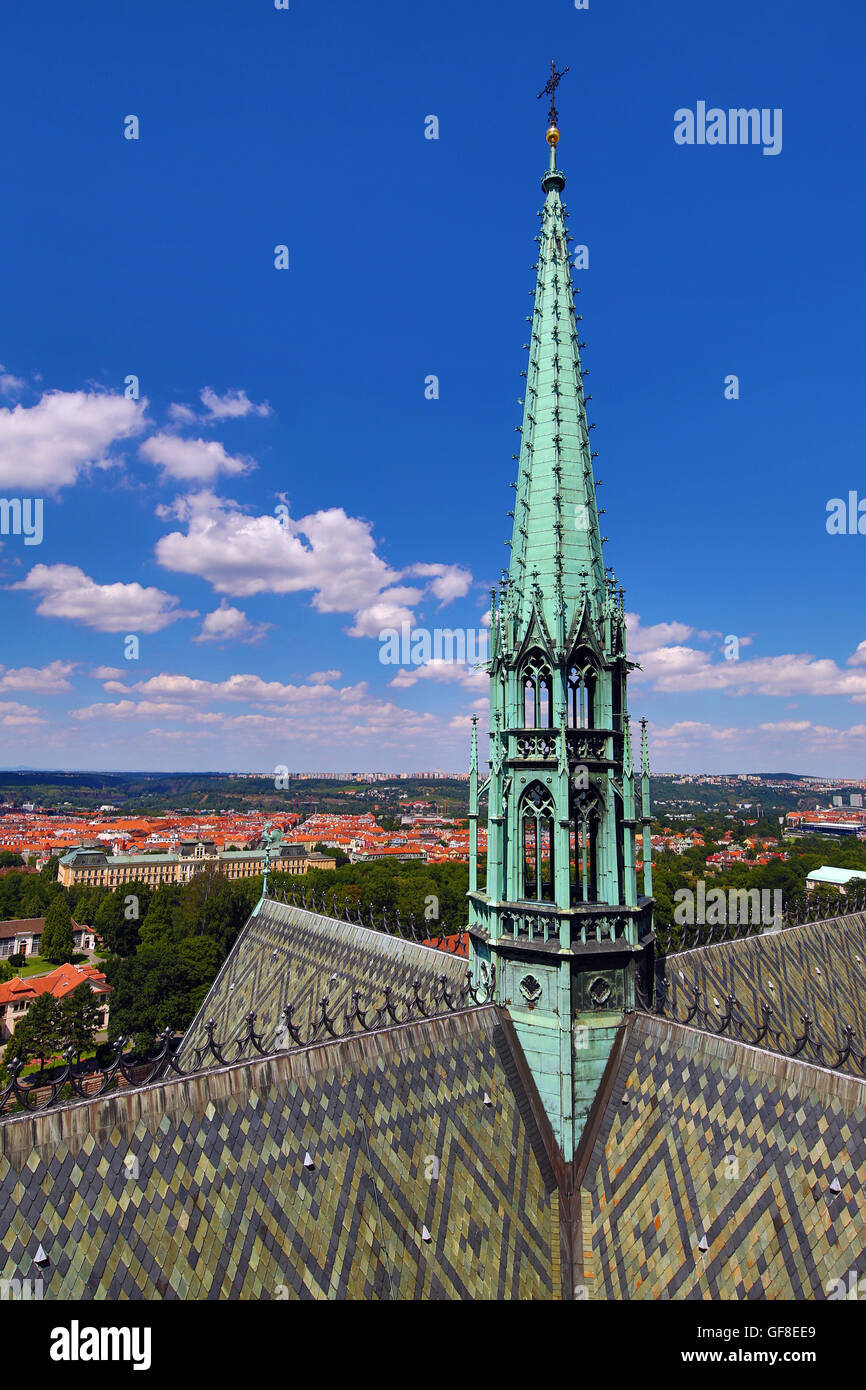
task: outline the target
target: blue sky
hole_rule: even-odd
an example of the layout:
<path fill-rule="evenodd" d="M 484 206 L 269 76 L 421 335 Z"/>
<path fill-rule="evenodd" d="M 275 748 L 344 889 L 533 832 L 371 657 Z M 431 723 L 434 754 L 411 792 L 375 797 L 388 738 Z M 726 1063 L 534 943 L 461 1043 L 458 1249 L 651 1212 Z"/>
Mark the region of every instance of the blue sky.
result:
<path fill-rule="evenodd" d="M 7 534 L 0 545 L 0 763 L 6 766 L 186 769 L 457 769 L 465 766 L 469 715 L 484 708 L 483 676 L 453 669 L 420 676 L 379 663 L 378 629 L 409 614 L 414 625 L 476 628 L 505 558 L 536 222 L 547 110 L 536 98 L 553 57 L 572 68 L 561 87 L 559 156 L 574 236 L 589 248 L 589 268 L 577 271 L 608 553 L 626 590 L 637 673 L 630 708 L 648 717 L 658 769 L 785 770 L 863 776 L 866 745 L 865 536 L 827 534 L 827 501 L 866 488 L 863 460 L 862 88 L 863 12 L 838 2 L 660 8 L 626 0 L 475 3 L 273 4 L 92 3 L 83 11 L 51 1 L 4 16 L 0 231 L 4 272 L 0 333 L 0 497 L 43 497 L 45 534 L 39 547 Z M 675 144 L 674 112 L 698 105 L 782 109 L 783 149 Z M 274 246 L 289 247 L 289 270 L 274 269 Z M 139 659 L 124 659 L 126 635 L 140 636 Z M 738 662 L 721 651 L 727 635 L 741 639 Z M 439 400 L 424 399 L 427 375 L 439 376 Z M 140 400 L 123 398 L 130 373 L 140 379 Z M 124 139 L 126 116 L 139 117 L 139 140 Z M 739 400 L 724 399 L 727 375 L 739 377 Z M 439 117 L 439 140 L 423 138 L 428 115 Z"/>

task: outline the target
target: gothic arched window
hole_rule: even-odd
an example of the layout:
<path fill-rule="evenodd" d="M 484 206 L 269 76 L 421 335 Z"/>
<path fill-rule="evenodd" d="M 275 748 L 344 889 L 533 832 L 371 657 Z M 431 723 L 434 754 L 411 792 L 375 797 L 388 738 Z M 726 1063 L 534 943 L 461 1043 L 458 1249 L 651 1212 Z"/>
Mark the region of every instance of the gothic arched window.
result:
<path fill-rule="evenodd" d="M 598 902 L 598 880 L 599 866 L 598 859 L 599 839 L 603 807 L 594 791 L 576 791 L 572 796 L 570 835 L 570 877 L 572 906 L 582 902 Z"/>
<path fill-rule="evenodd" d="M 554 840 L 555 806 L 551 792 L 539 782 L 534 782 L 523 795 L 520 805 L 520 828 L 522 848 L 522 898 L 553 902 L 555 898 L 554 879 Z"/>
<path fill-rule="evenodd" d="M 523 728 L 553 728 L 553 703 L 552 680 L 550 669 L 544 658 L 538 653 L 533 652 L 527 656 L 521 669 L 520 683 L 523 703 Z"/>
<path fill-rule="evenodd" d="M 568 726 L 574 728 L 592 728 L 595 724 L 595 707 L 596 673 L 592 664 L 587 660 L 576 657 L 569 663 L 568 678 Z"/>

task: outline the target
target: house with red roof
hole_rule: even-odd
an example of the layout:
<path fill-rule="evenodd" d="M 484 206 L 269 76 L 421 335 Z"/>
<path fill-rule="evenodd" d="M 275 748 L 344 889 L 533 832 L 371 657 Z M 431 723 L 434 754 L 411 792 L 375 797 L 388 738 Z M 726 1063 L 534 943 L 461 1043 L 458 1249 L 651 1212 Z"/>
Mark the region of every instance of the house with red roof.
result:
<path fill-rule="evenodd" d="M 33 1000 L 43 994 L 49 993 L 56 999 L 62 999 L 83 983 L 89 984 L 92 993 L 99 996 L 104 1005 L 97 1023 L 98 1030 L 103 1030 L 107 1025 L 109 1008 L 107 997 L 111 989 L 104 974 L 88 964 L 76 965 L 66 963 L 48 973 L 23 979 L 16 976 L 11 981 L 0 984 L 0 1042 L 8 1041 L 16 1025 L 25 1014 Z"/>

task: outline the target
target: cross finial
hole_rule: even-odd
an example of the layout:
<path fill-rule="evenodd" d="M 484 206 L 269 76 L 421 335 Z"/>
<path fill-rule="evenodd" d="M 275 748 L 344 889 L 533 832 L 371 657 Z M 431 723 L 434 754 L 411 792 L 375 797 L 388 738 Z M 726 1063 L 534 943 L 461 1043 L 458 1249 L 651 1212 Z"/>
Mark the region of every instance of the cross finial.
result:
<path fill-rule="evenodd" d="M 551 101 L 549 113 L 549 123 L 550 127 L 556 127 L 558 122 L 558 114 L 556 106 L 556 92 L 561 79 L 569 70 L 569 65 L 557 73 L 554 59 L 551 63 L 551 74 L 544 88 L 538 95 L 539 99 L 550 94 Z"/>

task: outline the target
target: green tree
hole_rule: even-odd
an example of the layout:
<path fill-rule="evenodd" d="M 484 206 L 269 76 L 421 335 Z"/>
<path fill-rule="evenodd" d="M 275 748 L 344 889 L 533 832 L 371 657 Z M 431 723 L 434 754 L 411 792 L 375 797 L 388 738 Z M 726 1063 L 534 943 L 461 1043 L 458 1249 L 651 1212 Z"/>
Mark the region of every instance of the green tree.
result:
<path fill-rule="evenodd" d="M 57 871 L 59 863 L 59 857 L 52 854 L 39 871 L 38 877 L 44 884 L 55 882 L 57 878 Z"/>
<path fill-rule="evenodd" d="M 350 863 L 350 859 L 339 846 L 329 846 L 321 842 L 317 842 L 313 848 L 313 852 L 325 854 L 335 858 L 337 868 Z"/>
<path fill-rule="evenodd" d="M 93 925 L 108 952 L 126 957 L 134 953 L 140 939 L 140 929 L 149 907 L 151 891 L 145 884 L 132 883 L 122 885 L 104 898 L 100 903 L 93 919 Z"/>
<path fill-rule="evenodd" d="M 46 911 L 40 953 L 44 959 L 59 964 L 71 959 L 74 949 L 71 912 L 65 896 L 61 893 L 55 897 Z"/>
<path fill-rule="evenodd" d="M 74 1048 L 78 1062 L 82 1053 L 94 1045 L 98 1019 L 101 1012 L 101 1004 L 88 983 L 83 982 L 63 998 L 60 1002 L 58 1026 L 63 1048 Z"/>
<path fill-rule="evenodd" d="M 59 1003 L 47 992 L 33 1000 L 24 1016 L 18 1022 L 4 1054 L 4 1062 L 7 1063 L 16 1057 L 25 1065 L 34 1058 L 40 1061 L 40 1075 L 44 1069 L 46 1059 L 59 1048 L 61 1041 Z"/>
<path fill-rule="evenodd" d="M 17 915 L 22 918 L 35 918 L 43 915 L 49 903 L 49 898 L 46 887 L 37 875 L 23 875 L 24 881 L 22 887 L 19 908 Z"/>

